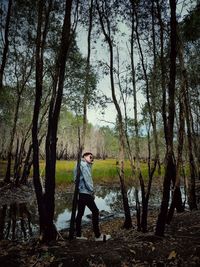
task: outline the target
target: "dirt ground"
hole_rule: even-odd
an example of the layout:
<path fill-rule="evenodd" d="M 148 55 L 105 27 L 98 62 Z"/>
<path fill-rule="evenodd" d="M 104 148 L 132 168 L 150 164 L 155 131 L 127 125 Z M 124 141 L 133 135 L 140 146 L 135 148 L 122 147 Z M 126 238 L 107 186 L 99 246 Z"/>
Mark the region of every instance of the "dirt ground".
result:
<path fill-rule="evenodd" d="M 154 235 L 157 217 L 159 210 L 151 210 L 149 213 L 148 224 L 149 228 L 147 233 L 142 233 L 137 231 L 135 225 L 137 219 L 133 216 L 133 228 L 129 230 L 122 229 L 123 219 L 111 219 L 108 221 L 100 223 L 102 232 L 107 233 L 112 235 L 112 239 L 106 242 L 95 242 L 93 236 L 90 225 L 83 228 L 83 234 L 88 237 L 87 241 L 74 240 L 70 241 L 67 239 L 68 235 L 67 231 L 60 232 L 58 236 L 58 240 L 47 245 L 40 243 L 37 237 L 27 242 L 13 242 L 6 240 L 0 240 L 0 266 L 4 267 L 25 266 L 31 267 L 56 266 L 60 267 L 64 266 L 68 267 L 72 266 L 77 267 L 96 267 L 110 267 L 114 266 L 118 267 L 135 266 L 182 266 L 186 267 L 193 266 L 200 266 L 200 205 L 196 211 L 186 211 L 180 214 L 175 213 L 172 223 L 170 225 L 166 225 L 165 234 L 162 238 Z"/>

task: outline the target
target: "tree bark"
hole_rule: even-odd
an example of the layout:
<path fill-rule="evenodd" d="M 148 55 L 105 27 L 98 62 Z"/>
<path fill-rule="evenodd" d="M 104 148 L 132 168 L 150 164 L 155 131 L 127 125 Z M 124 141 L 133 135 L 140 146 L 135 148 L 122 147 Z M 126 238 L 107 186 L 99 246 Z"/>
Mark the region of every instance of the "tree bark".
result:
<path fill-rule="evenodd" d="M 148 164 L 149 168 L 148 173 L 148 183 L 146 192 L 145 193 L 144 180 L 141 173 L 140 176 L 140 182 L 142 194 L 142 206 L 141 225 L 141 229 L 143 232 L 147 232 L 148 220 L 147 222 L 148 216 L 148 208 L 149 200 L 151 189 L 152 182 L 155 170 L 156 170 L 157 162 L 158 158 L 154 160 L 154 164 L 152 167 L 150 163 L 151 159 L 150 142 L 150 135 L 148 130 L 148 147 L 149 155 Z"/>
<path fill-rule="evenodd" d="M 54 89 L 52 93 L 51 103 L 49 112 L 48 123 L 48 132 L 47 132 L 45 149 L 46 153 L 45 182 L 45 192 L 44 197 L 46 216 L 46 225 L 44 233 L 44 240 L 54 240 L 56 237 L 56 231 L 55 226 L 53 221 L 54 217 L 55 201 L 55 178 L 56 156 L 57 130 L 58 126 L 58 122 L 62 100 L 66 63 L 67 58 L 71 41 L 71 36 L 70 32 L 71 28 L 71 18 L 72 0 L 66 0 L 65 7 L 65 15 L 63 24 L 61 41 L 56 69 L 56 73 L 55 80 Z"/>
<path fill-rule="evenodd" d="M 10 20 L 11 16 L 12 4 L 13 1 L 11 0 L 9 0 L 8 5 L 7 15 L 6 18 L 6 22 L 4 34 L 4 38 L 5 44 L 3 50 L 2 61 L 0 65 L 0 91 L 2 90 L 3 84 L 3 76 L 6 63 L 8 50 L 9 46 L 9 41 L 8 37 L 9 33 Z"/>
<path fill-rule="evenodd" d="M 163 186 L 163 193 L 161 205 L 160 210 L 157 221 L 156 228 L 156 235 L 163 237 L 165 228 L 166 220 L 168 210 L 169 200 L 170 188 L 171 180 L 175 179 L 176 171 L 174 158 L 173 145 L 173 130 L 174 124 L 175 104 L 174 100 L 175 94 L 175 88 L 176 66 L 176 57 L 177 53 L 176 48 L 176 34 L 177 36 L 176 29 L 176 0 L 170 0 L 170 8 L 171 12 L 170 25 L 171 30 L 170 39 L 171 42 L 170 47 L 170 79 L 168 89 L 168 96 L 169 100 L 168 107 L 168 119 L 169 120 L 165 121 L 167 115 L 163 114 L 164 123 L 166 127 L 166 134 L 165 132 L 167 149 L 166 156 L 166 167 Z M 166 107 L 166 97 L 163 100 L 163 106 Z"/>
<path fill-rule="evenodd" d="M 37 27 L 36 48 L 36 85 L 35 100 L 33 116 L 32 125 L 32 136 L 33 158 L 33 180 L 35 191 L 38 207 L 40 226 L 40 234 L 42 234 L 45 228 L 45 211 L 43 199 L 43 191 L 40 179 L 39 162 L 39 152 L 38 129 L 38 122 L 41 105 L 42 91 L 43 83 L 42 79 L 43 73 L 43 58 L 42 35 L 42 30 L 43 14 L 44 4 L 42 0 L 38 0 L 38 23 Z"/>
<path fill-rule="evenodd" d="M 6 175 L 4 181 L 5 183 L 9 183 L 11 180 L 10 181 L 11 175 L 11 168 L 12 152 L 13 146 L 15 134 L 16 133 L 16 129 L 18 118 L 19 109 L 21 98 L 21 91 L 20 93 L 18 92 L 17 102 L 16 105 L 15 109 L 13 125 L 11 133 L 11 137 L 8 151 L 7 160 L 7 164 Z"/>
<path fill-rule="evenodd" d="M 197 172 L 194 158 L 194 150 L 193 148 L 195 144 L 193 140 L 192 131 L 192 122 L 191 111 L 189 102 L 188 89 L 188 77 L 184 62 L 183 50 L 183 46 L 181 38 L 179 33 L 178 44 L 178 56 L 180 64 L 182 81 L 182 96 L 184 100 L 183 106 L 185 118 L 186 119 L 187 131 L 187 139 L 188 147 L 189 159 L 190 179 L 188 179 L 189 183 L 188 194 L 188 202 L 190 209 L 190 210 L 197 209 L 196 197 L 195 186 L 195 181 L 197 177 Z"/>
<path fill-rule="evenodd" d="M 174 211 L 176 208 L 177 210 L 177 212 L 182 212 L 184 211 L 184 207 L 182 201 L 181 193 L 180 188 L 180 176 L 182 160 L 182 154 L 184 139 L 184 130 L 185 126 L 184 121 L 184 116 L 183 97 L 184 89 L 184 85 L 182 82 L 181 86 L 179 98 L 179 119 L 180 125 L 179 123 L 178 142 L 178 152 L 176 168 L 176 177 L 174 187 L 172 194 L 172 201 L 168 213 L 166 221 L 169 225 L 173 217 Z"/>
<path fill-rule="evenodd" d="M 125 215 L 124 228 L 128 229 L 132 227 L 132 222 L 130 213 L 130 209 L 128 201 L 127 192 L 125 185 L 124 178 L 124 168 L 125 146 L 125 142 L 124 127 L 122 113 L 116 97 L 114 81 L 114 63 L 113 46 L 112 41 L 110 35 L 111 30 L 110 27 L 110 22 L 108 17 L 106 17 L 106 26 L 104 25 L 104 19 L 106 15 L 104 12 L 104 15 L 100 9 L 98 2 L 97 4 L 97 8 L 100 20 L 101 27 L 107 43 L 109 48 L 110 58 L 109 69 L 110 67 L 110 78 L 111 88 L 112 98 L 118 115 L 119 127 L 119 132 L 120 150 L 119 154 L 120 154 L 119 158 L 120 164 L 119 176 L 120 180 L 123 203 Z M 107 33 L 105 28 L 106 27 L 107 27 Z"/>
<path fill-rule="evenodd" d="M 156 166 L 158 165 L 159 161 L 159 150 L 157 130 L 156 119 L 157 121 L 156 114 L 156 109 L 154 109 L 155 103 L 155 96 L 154 92 L 155 90 L 155 86 L 153 82 L 151 97 L 150 96 L 150 90 L 149 81 L 144 61 L 144 57 L 140 40 L 138 28 L 139 23 L 138 18 L 137 10 L 136 6 L 133 1 L 131 1 L 132 5 L 132 11 L 133 15 L 131 16 L 135 16 L 135 20 L 136 24 L 135 29 L 136 37 L 139 49 L 139 51 L 141 58 L 142 67 L 145 79 L 146 87 L 145 85 L 148 110 L 150 118 L 150 122 L 152 126 L 153 130 L 153 134 L 155 146 L 156 153 L 153 166 L 151 168 L 151 163 L 150 142 L 148 142 L 149 148 L 148 170 L 149 174 L 148 186 L 148 190 L 146 193 L 145 190 L 144 182 L 143 178 L 139 165 L 139 155 L 138 150 L 139 148 L 137 146 L 140 144 L 136 144 L 136 152 L 137 171 L 141 189 L 142 195 L 142 211 L 141 228 L 143 232 L 147 232 L 147 224 L 148 206 L 149 196 L 151 188 L 151 185 Z M 154 18 L 154 14 L 153 1 L 152 4 L 152 27 L 153 39 L 154 61 L 154 76 L 156 72 L 155 69 L 155 41 Z M 154 77 L 153 76 L 153 81 L 155 78 L 157 77 Z M 138 133 L 138 128 L 137 130 L 137 135 Z"/>
<path fill-rule="evenodd" d="M 78 134 L 79 138 L 79 148 L 77 160 L 77 174 L 75 183 L 75 187 L 72 206 L 72 210 L 70 224 L 69 239 L 72 240 L 74 236 L 74 230 L 75 220 L 76 210 L 78 199 L 80 176 L 81 171 L 80 170 L 80 166 L 82 154 L 85 144 L 86 131 L 87 125 L 87 116 L 88 96 L 89 76 L 90 69 L 90 65 L 91 45 L 91 35 L 92 31 L 93 15 L 93 0 L 91 0 L 89 8 L 89 24 L 88 28 L 87 45 L 88 43 L 87 53 L 86 70 L 84 99 L 83 104 L 83 127 L 82 136 L 80 136 L 80 130 Z"/>
<path fill-rule="evenodd" d="M 4 239 L 4 233 L 6 218 L 7 205 L 3 205 L 0 209 L 0 240 Z"/>
<path fill-rule="evenodd" d="M 132 82 L 133 92 L 134 113 L 134 120 L 135 140 L 135 157 L 134 155 L 135 160 L 133 164 L 131 162 L 132 174 L 134 174 L 136 178 L 136 183 L 135 187 L 136 187 L 135 193 L 136 205 L 136 210 L 137 228 L 139 232 L 141 229 L 141 211 L 139 198 L 138 185 L 138 177 L 136 176 L 139 176 L 141 172 L 140 167 L 140 154 L 139 133 L 138 119 L 137 102 L 137 94 L 136 81 L 135 74 L 134 53 L 134 41 L 135 21 L 135 10 L 134 1 L 131 0 L 131 15 L 132 19 L 131 38 L 131 55 L 130 53 L 131 61 Z"/>

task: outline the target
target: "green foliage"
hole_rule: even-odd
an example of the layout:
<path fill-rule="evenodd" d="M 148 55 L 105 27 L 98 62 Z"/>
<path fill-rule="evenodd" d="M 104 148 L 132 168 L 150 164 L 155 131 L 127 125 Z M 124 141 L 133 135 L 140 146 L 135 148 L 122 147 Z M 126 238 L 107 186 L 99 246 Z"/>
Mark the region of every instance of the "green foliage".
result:
<path fill-rule="evenodd" d="M 7 87 L 3 87 L 1 91 L 0 92 L 0 124 L 1 128 L 3 123 L 7 124 L 5 125 L 10 125 L 13 109 L 13 102 L 15 98 L 14 91 L 14 89 Z"/>
<path fill-rule="evenodd" d="M 114 131 L 115 130 L 113 130 L 107 126 L 106 126 L 99 128 L 100 135 L 101 133 L 104 139 L 105 151 L 107 156 L 111 157 L 115 157 L 117 153 L 118 149 L 118 139 Z"/>
<path fill-rule="evenodd" d="M 63 103 L 65 104 L 78 114 L 83 114 L 83 110 L 84 96 L 87 90 L 87 102 L 88 106 L 94 106 L 97 102 L 98 98 L 97 91 L 97 74 L 92 66 L 89 67 L 89 71 L 87 68 L 87 60 L 81 54 L 75 43 L 73 43 L 73 46 L 70 52 L 66 68 L 66 74 L 64 90 L 64 96 Z"/>
<path fill-rule="evenodd" d="M 191 10 L 189 15 L 187 15 L 183 22 L 182 27 L 183 34 L 186 41 L 194 41 L 200 38 L 200 4 L 197 4 L 196 8 L 193 10 Z"/>

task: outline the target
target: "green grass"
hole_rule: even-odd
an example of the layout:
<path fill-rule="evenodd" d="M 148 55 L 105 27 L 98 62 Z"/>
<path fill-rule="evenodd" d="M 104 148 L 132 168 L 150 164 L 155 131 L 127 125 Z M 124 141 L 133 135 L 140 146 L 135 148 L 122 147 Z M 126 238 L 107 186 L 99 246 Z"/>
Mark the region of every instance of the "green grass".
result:
<path fill-rule="evenodd" d="M 116 167 L 116 160 L 114 159 L 98 160 L 96 159 L 93 165 L 92 169 L 92 173 L 93 179 L 95 183 L 112 183 L 119 182 L 119 179 Z M 57 161 L 56 172 L 56 183 L 59 184 L 67 183 L 71 183 L 73 179 L 73 171 L 75 164 L 76 166 L 76 161 Z M 131 169 L 129 161 L 125 161 L 125 176 L 127 181 L 129 182 L 132 180 Z M 141 165 L 142 174 L 145 180 L 148 178 L 148 168 L 147 164 L 143 163 Z M 156 172 L 155 175 L 159 175 Z"/>
<path fill-rule="evenodd" d="M 92 168 L 92 172 L 93 178 L 95 182 L 105 182 L 115 180 L 117 176 L 115 161 L 116 160 L 112 160 L 108 159 L 110 160 L 95 160 L 95 162 Z M 73 171 L 76 164 L 76 161 L 57 161 L 56 168 L 56 182 L 57 184 L 70 183 L 73 181 Z"/>
<path fill-rule="evenodd" d="M 107 183 L 109 184 L 114 183 L 118 183 L 119 179 L 116 167 L 116 159 L 112 159 L 100 160 L 95 159 L 92 169 L 92 173 L 93 179 L 95 183 Z M 76 161 L 72 161 L 60 160 L 62 161 L 57 161 L 56 168 L 56 184 L 59 185 L 63 185 L 72 183 L 73 179 L 73 170 L 76 164 Z M 125 178 L 127 182 L 131 182 L 132 180 L 131 169 L 130 164 L 128 160 L 126 160 L 125 163 Z M 141 163 L 141 169 L 143 177 L 146 180 L 148 177 L 148 167 L 146 163 Z M 40 174 L 43 178 L 44 177 L 45 167 L 45 161 L 40 161 Z M 6 168 L 6 162 L 1 162 L 1 176 L 3 179 Z M 158 176 L 157 170 L 154 175 L 154 178 Z M 188 173 L 188 168 L 186 168 L 186 176 Z M 162 175 L 164 174 L 163 167 L 162 168 Z M 32 171 L 31 173 L 30 177 L 31 175 L 32 177 Z"/>
<path fill-rule="evenodd" d="M 116 159 L 97 160 L 97 158 L 94 162 L 92 169 L 92 173 L 93 179 L 95 183 L 112 183 L 119 182 L 119 179 L 116 166 Z M 72 183 L 73 179 L 73 170 L 76 164 L 76 161 L 71 161 L 61 160 L 56 162 L 56 184 L 59 185 L 64 184 L 68 184 Z M 131 168 L 128 160 L 126 161 L 125 162 L 125 176 L 127 181 L 131 181 L 132 180 L 131 173 Z M 44 177 L 45 173 L 45 161 L 40 161 L 40 173 L 41 177 Z M 147 164 L 142 163 L 144 164 L 141 164 L 142 171 L 144 178 L 146 178 L 148 173 Z M 1 169 L 2 173 L 2 177 L 4 176 L 6 168 L 6 162 L 4 161 Z M 32 175 L 32 170 L 30 175 L 31 177 Z"/>
<path fill-rule="evenodd" d="M 95 183 L 110 183 L 117 182 L 120 180 L 119 179 L 116 167 L 116 160 L 114 159 L 109 159 L 105 160 L 95 160 L 95 161 L 92 168 L 92 173 L 93 179 Z M 56 182 L 57 184 L 68 183 L 72 182 L 73 178 L 73 171 L 75 164 L 76 166 L 76 161 L 57 161 L 56 172 Z M 125 175 L 129 180 L 131 177 L 131 170 L 130 166 L 131 165 L 126 162 L 125 167 Z"/>

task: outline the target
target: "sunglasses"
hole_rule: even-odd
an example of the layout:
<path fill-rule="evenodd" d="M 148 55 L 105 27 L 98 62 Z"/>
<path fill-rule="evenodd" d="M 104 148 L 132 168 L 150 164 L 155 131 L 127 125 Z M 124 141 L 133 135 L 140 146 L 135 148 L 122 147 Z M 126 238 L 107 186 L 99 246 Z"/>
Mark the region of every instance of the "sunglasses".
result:
<path fill-rule="evenodd" d="M 94 160 L 93 156 L 91 156 L 89 157 L 92 162 Z"/>

